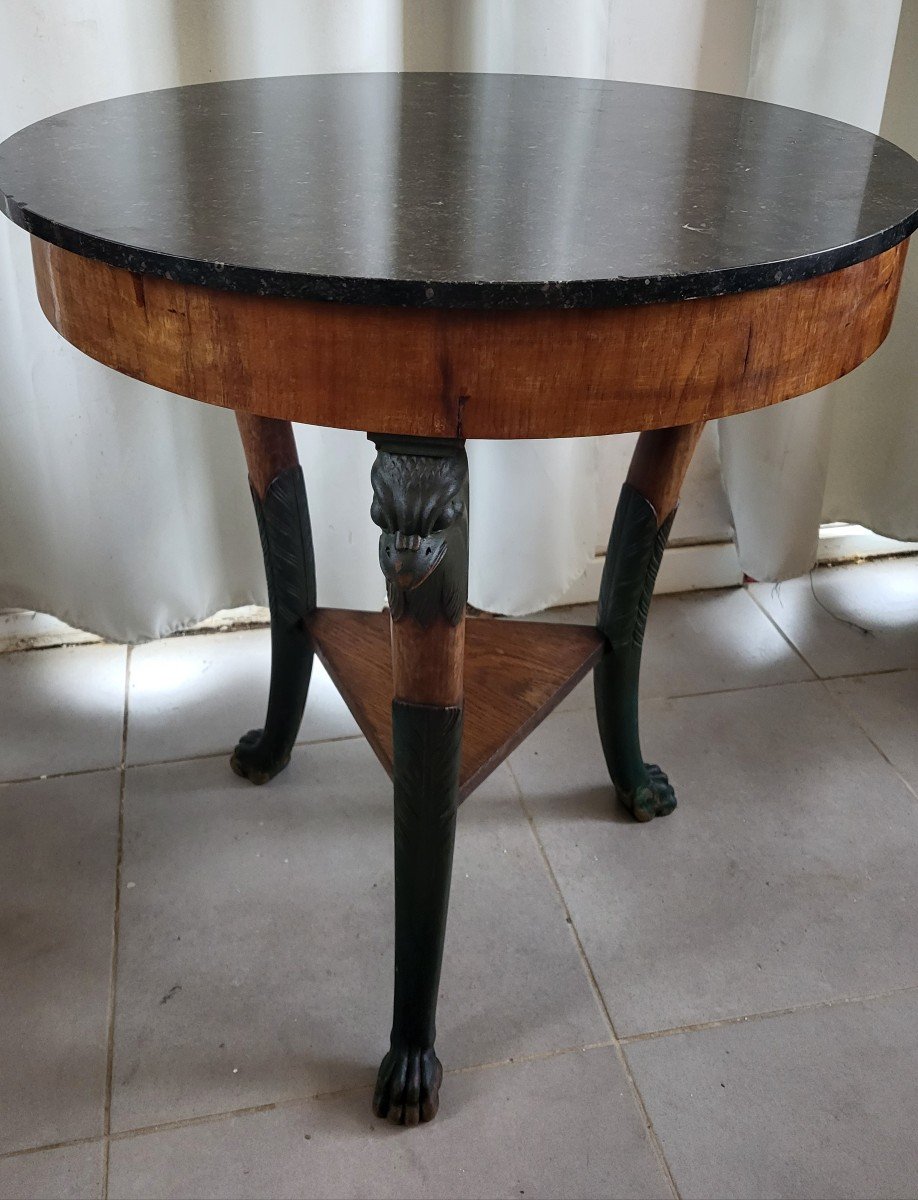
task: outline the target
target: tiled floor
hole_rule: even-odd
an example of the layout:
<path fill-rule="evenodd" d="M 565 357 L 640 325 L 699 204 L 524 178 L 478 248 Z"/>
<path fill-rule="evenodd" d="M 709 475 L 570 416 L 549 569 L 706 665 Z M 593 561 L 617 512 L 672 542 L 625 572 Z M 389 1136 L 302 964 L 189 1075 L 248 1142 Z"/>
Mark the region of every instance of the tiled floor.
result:
<path fill-rule="evenodd" d="M 317 671 L 299 746 L 286 773 L 259 789 L 232 776 L 225 759 L 237 734 L 259 722 L 267 688 L 268 635 L 261 631 L 177 638 L 131 651 L 95 645 L 0 655 L 0 1197 L 913 1197 L 918 1195 L 918 816 L 918 558 L 820 572 L 784 586 L 656 599 L 646 640 L 643 719 L 646 751 L 667 766 L 681 799 L 675 815 L 644 827 L 627 820 L 612 800 L 595 731 L 590 686 L 580 686 L 461 810 L 437 1046 L 447 1070 L 438 1120 L 421 1130 L 395 1130 L 371 1117 L 368 1097 L 389 1019 L 392 885 L 389 784 L 322 670 Z"/>

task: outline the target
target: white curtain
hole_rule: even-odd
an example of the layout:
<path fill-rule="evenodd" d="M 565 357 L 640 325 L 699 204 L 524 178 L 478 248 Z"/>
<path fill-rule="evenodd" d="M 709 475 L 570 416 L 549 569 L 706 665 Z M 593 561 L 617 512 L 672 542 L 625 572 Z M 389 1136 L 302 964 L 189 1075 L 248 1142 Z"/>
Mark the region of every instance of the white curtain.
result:
<path fill-rule="evenodd" d="M 761 581 L 787 578 L 809 570 L 815 559 L 820 519 L 854 521 L 886 535 L 906 539 L 918 532 L 918 483 L 911 469 L 898 481 L 883 477 L 890 466 L 915 461 L 900 454 L 918 449 L 918 415 L 912 402 L 916 398 L 914 336 L 909 336 L 907 310 L 915 308 L 918 280 L 913 259 L 906 272 L 902 301 L 891 342 L 876 358 L 844 380 L 778 406 L 719 422 L 724 477 L 733 514 L 738 548 L 744 572 Z M 760 0 L 757 7 L 748 91 L 752 97 L 813 111 L 880 132 L 889 90 L 889 113 L 897 128 L 882 127 L 882 132 L 918 154 L 918 134 L 912 121 L 917 97 L 915 60 L 917 4 L 893 0 Z M 888 87 L 902 8 L 895 90 Z"/>
<path fill-rule="evenodd" d="M 916 86 L 903 41 L 916 48 L 914 0 L 905 2 L 894 63 L 899 0 L 805 0 L 269 0 L 1 0 L 0 13 L 0 138 L 48 114 L 96 99 L 201 80 L 335 70 L 467 69 L 603 76 L 743 93 L 824 111 L 875 128 L 883 111 L 891 65 L 896 92 L 885 105 L 890 137 L 907 144 Z M 136 641 L 175 629 L 225 606 L 264 601 L 263 569 L 232 415 L 137 384 L 84 358 L 48 328 L 36 307 L 26 236 L 4 220 L 0 235 L 0 607 L 32 607 L 117 640 Z M 745 570 L 762 579 L 807 569 L 825 493 L 825 512 L 905 537 L 918 537 L 918 498 L 906 448 L 918 449 L 918 421 L 907 413 L 912 345 L 901 317 L 889 351 L 838 387 L 773 411 L 723 424 L 723 462 Z M 631 438 L 513 444 L 477 443 L 470 446 L 473 517 L 471 602 L 490 610 L 520 614 L 555 602 L 584 568 L 607 531 Z M 361 434 L 301 427 L 297 432 L 313 518 L 321 603 L 373 608 L 382 602 L 373 529 L 368 516 L 371 448 Z M 675 534 L 717 537 L 724 523 L 712 435 L 706 439 Z M 908 282 L 903 305 L 914 307 L 914 284 Z M 888 465 L 899 460 L 904 471 L 888 479 Z"/>

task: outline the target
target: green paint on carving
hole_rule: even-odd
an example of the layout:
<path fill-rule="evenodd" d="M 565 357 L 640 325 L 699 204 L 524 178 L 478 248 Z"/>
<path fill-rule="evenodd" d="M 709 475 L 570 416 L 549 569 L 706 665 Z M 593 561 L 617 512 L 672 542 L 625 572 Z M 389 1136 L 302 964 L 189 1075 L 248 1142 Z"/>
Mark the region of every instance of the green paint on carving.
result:
<path fill-rule="evenodd" d="M 264 728 L 249 731 L 239 740 L 230 762 L 234 772 L 257 784 L 266 783 L 287 765 L 301 722 L 309 687 L 313 658 L 312 640 L 304 628 L 304 618 L 316 608 L 316 585 L 312 539 L 304 479 L 300 465 L 283 470 L 272 481 L 262 502 L 254 488 L 252 492 L 265 564 L 271 619 L 272 658 L 269 697 Z"/>
<path fill-rule="evenodd" d="M 599 730 L 606 762 L 619 799 L 639 821 L 670 813 L 676 806 L 675 794 L 661 768 L 644 762 L 639 737 L 639 681 L 642 644 L 653 590 L 675 511 L 658 528 L 657 515 L 652 505 L 630 485 L 624 484 L 616 511 L 600 591 L 597 626 L 606 638 L 607 651 L 594 670 L 594 684 Z"/>

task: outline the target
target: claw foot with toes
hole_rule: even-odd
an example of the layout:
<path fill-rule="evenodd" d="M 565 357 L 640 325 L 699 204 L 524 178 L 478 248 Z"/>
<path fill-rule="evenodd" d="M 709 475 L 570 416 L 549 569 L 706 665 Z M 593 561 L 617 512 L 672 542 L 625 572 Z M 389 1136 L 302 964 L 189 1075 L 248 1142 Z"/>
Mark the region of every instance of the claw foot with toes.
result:
<path fill-rule="evenodd" d="M 666 816 L 673 812 L 677 805 L 675 793 L 665 772 L 655 764 L 645 763 L 647 774 L 647 782 L 640 785 L 632 792 L 627 792 L 617 789 L 618 798 L 639 822 L 646 822 L 658 816 Z"/>
<path fill-rule="evenodd" d="M 280 759 L 268 753 L 263 744 L 263 730 L 257 729 L 248 732 L 241 737 L 232 755 L 230 762 L 232 770 L 238 775 L 247 779 L 254 784 L 265 784 L 287 766 L 290 755 Z"/>
<path fill-rule="evenodd" d="M 373 1102 L 373 1110 L 376 1116 L 401 1125 L 412 1126 L 432 1120 L 438 1111 L 440 1084 L 442 1080 L 442 1067 L 432 1048 L 422 1049 L 415 1047 L 392 1047 L 380 1066 Z"/>

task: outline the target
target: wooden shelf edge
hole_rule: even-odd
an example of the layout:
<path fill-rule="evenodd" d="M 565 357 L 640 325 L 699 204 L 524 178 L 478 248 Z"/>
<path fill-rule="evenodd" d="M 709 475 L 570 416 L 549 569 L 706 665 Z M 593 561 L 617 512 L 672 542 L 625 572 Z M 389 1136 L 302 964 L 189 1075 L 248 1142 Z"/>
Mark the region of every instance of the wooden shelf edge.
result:
<path fill-rule="evenodd" d="M 590 671 L 603 653 L 603 636 L 592 626 L 506 621 L 471 617 L 466 624 L 465 711 L 460 797 L 463 801 L 508 757 Z M 317 609 L 307 621 L 318 656 L 381 763 L 392 774 L 391 727 L 392 688 L 388 614 L 336 609 Z"/>

